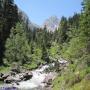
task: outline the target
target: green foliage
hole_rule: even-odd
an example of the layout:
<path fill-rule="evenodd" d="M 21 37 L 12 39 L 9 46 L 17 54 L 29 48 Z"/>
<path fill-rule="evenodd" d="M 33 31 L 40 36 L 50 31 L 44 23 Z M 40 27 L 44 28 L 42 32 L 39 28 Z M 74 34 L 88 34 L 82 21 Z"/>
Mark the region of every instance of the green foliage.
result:
<path fill-rule="evenodd" d="M 63 55 L 67 58 L 70 59 L 76 58 L 80 58 L 85 52 L 86 42 L 86 37 L 82 37 L 82 38 L 77 37 L 70 40 L 72 41 L 69 42 L 69 46 L 68 47 L 65 51 Z M 77 44 L 78 44 L 78 45 L 77 46 Z"/>
<path fill-rule="evenodd" d="M 7 67 L 1 66 L 0 69 L 0 73 L 8 73 L 10 71 L 11 67 Z"/>
<path fill-rule="evenodd" d="M 56 34 L 57 34 L 56 39 L 57 37 L 57 42 L 59 42 L 61 44 L 67 41 L 68 37 L 67 34 L 68 30 L 67 19 L 64 17 L 62 17 L 60 22 L 60 26 L 57 31 Z"/>
<path fill-rule="evenodd" d="M 63 79 L 64 78 L 59 76 L 56 78 L 55 79 L 53 82 L 53 90 L 60 90 L 61 86 L 61 82 Z"/>
<path fill-rule="evenodd" d="M 4 64 L 2 59 L 3 59 L 5 48 L 6 39 L 8 38 L 10 33 L 10 29 L 14 26 L 15 26 L 15 25 L 18 20 L 18 12 L 17 7 L 14 3 L 14 0 L 0 0 L 0 65 L 3 65 Z"/>
<path fill-rule="evenodd" d="M 53 90 L 89 90 L 90 88 L 90 82 L 86 77 L 89 73 L 90 75 L 90 0 L 84 0 L 82 4 L 83 4 L 83 11 L 79 14 L 75 14 L 74 16 L 70 17 L 67 19 L 66 17 L 62 17 L 60 23 L 59 28 L 54 32 L 49 32 L 45 26 L 44 29 L 38 29 L 34 28 L 33 32 L 28 26 L 29 22 L 28 18 L 25 23 L 23 19 L 22 21 L 23 14 L 17 15 L 17 6 L 14 5 L 15 7 L 12 6 L 14 4 L 13 0 L 6 0 L 5 3 L 4 8 L 5 6 L 5 11 L 3 8 L 3 2 L 0 2 L 0 12 L 0 42 L 0 64 L 3 63 L 9 65 L 14 62 L 18 63 L 27 69 L 34 69 L 38 67 L 41 64 L 46 62 L 49 63 L 55 59 L 59 59 L 61 56 L 70 62 L 70 64 L 66 70 L 61 72 L 57 72 L 61 75 L 58 75 L 56 79 L 53 82 Z M 4 67 L 0 67 L 0 72 L 6 71 L 7 70 L 8 72 L 9 67 L 5 68 Z M 15 23 L 19 20 L 18 19 L 19 17 L 20 22 L 24 22 L 22 23 Z M 52 70 L 52 67 L 50 67 L 49 70 Z M 3 54 L 4 50 L 5 51 L 4 56 Z M 13 7 L 12 9 L 11 6 Z M 13 29 L 12 27 L 13 25 Z M 11 28 L 11 32 L 10 30 Z M 5 48 L 4 46 L 5 44 Z M 3 60 L 2 59 L 3 56 Z"/>
<path fill-rule="evenodd" d="M 75 13 L 74 16 L 68 18 L 68 24 L 67 22 L 68 26 L 69 29 L 67 33 L 68 37 L 68 41 L 69 40 L 74 37 L 78 36 L 79 30 L 78 30 L 80 22 L 80 14 Z"/>
<path fill-rule="evenodd" d="M 85 79 L 85 78 L 89 73 L 90 75 L 90 1 L 88 0 L 84 0 L 83 3 L 83 10 L 81 14 L 79 15 L 76 14 L 76 15 L 71 18 L 68 19 L 68 21 L 69 31 L 67 33 L 69 38 L 69 42 L 68 43 L 64 41 L 64 43 L 61 50 L 61 56 L 62 56 L 68 60 L 70 61 L 70 65 L 69 66 L 67 71 L 66 69 L 66 71 L 62 73 L 62 75 L 55 79 L 54 82 L 55 82 L 54 85 L 53 90 L 89 90 L 90 88 L 90 84 L 89 86 L 90 82 L 90 76 L 88 76 L 88 79 Z M 63 79 L 61 80 L 58 79 L 60 78 L 63 77 Z M 59 84 L 58 82 L 59 80 Z M 58 87 L 59 85 L 59 89 Z"/>
<path fill-rule="evenodd" d="M 7 40 L 6 45 L 5 58 L 6 58 L 8 62 L 12 63 L 13 62 L 18 62 L 22 64 L 26 63 L 29 59 L 30 61 L 30 54 L 29 56 L 30 50 L 30 48 L 28 43 L 28 39 L 26 37 L 26 33 L 25 33 L 23 24 L 17 23 L 16 27 L 11 29 L 11 33 L 9 38 Z"/>
<path fill-rule="evenodd" d="M 33 62 L 30 64 L 24 64 L 23 68 L 24 67 L 26 69 L 31 69 L 29 70 L 36 69 L 38 67 L 37 64 L 38 63 Z"/>
<path fill-rule="evenodd" d="M 42 47 L 42 57 L 41 57 L 45 62 L 49 63 L 50 61 L 47 49 L 46 48 L 44 44 Z"/>
<path fill-rule="evenodd" d="M 49 50 L 50 57 L 52 57 L 52 59 L 58 58 L 59 55 L 60 57 L 60 45 L 58 43 L 54 42 L 53 42 Z"/>

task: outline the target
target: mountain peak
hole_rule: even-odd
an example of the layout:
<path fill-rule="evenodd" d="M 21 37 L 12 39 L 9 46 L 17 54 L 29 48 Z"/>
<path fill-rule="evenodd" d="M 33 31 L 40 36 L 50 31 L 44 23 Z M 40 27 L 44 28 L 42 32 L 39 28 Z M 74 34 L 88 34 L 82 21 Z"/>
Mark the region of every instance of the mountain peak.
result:
<path fill-rule="evenodd" d="M 52 16 L 46 20 L 45 21 L 43 25 L 43 28 L 45 25 L 48 30 L 53 32 L 54 31 L 58 28 L 59 24 L 59 20 L 60 21 L 58 17 L 56 16 Z"/>

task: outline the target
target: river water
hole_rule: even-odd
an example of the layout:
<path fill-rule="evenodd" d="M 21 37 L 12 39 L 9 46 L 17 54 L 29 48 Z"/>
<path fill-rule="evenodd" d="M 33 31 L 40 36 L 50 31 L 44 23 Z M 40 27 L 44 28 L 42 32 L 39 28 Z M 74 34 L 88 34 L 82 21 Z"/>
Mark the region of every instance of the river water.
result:
<path fill-rule="evenodd" d="M 45 86 L 45 82 L 44 84 L 43 82 L 45 78 L 48 74 L 47 74 L 43 71 L 50 66 L 47 65 L 43 66 L 40 68 L 33 71 L 32 70 L 33 76 L 30 80 L 21 82 L 20 81 L 19 85 L 16 85 L 14 86 L 21 90 L 35 90 L 39 88 L 37 87 L 41 88 Z"/>
<path fill-rule="evenodd" d="M 56 73 L 52 72 L 47 73 L 43 71 L 48 68 L 49 68 L 49 65 L 45 65 L 43 66 L 42 67 L 35 70 L 31 71 L 33 74 L 33 76 L 30 80 L 19 82 L 19 85 L 17 85 L 14 83 L 10 85 L 6 85 L 5 88 L 1 89 L 0 90 L 45 90 L 45 85 L 47 84 L 43 82 L 48 80 L 48 78 L 52 78 L 51 79 L 56 75 L 54 74 Z M 16 88 L 11 88 L 12 87 L 14 87 Z M 6 87 L 11 87 L 10 88 L 9 88 Z M 53 63 L 52 65 L 54 65 Z"/>
<path fill-rule="evenodd" d="M 33 75 L 33 76 L 30 80 L 24 81 L 19 82 L 19 85 L 18 85 L 15 83 L 6 85 L 6 84 L 1 86 L 0 89 L 1 90 L 47 90 L 45 86 L 47 85 L 48 80 L 52 79 L 53 80 L 57 75 L 57 73 L 53 72 L 47 72 L 49 73 L 45 72 L 45 69 L 48 69 L 49 67 L 50 66 L 54 67 L 55 65 L 55 63 L 51 63 L 50 65 L 43 65 L 43 66 L 35 70 L 31 71 Z M 70 65 L 69 64 L 68 62 L 64 60 L 59 60 L 61 61 L 57 61 L 63 65 L 64 64 Z M 50 90 L 52 89 L 47 89 Z"/>

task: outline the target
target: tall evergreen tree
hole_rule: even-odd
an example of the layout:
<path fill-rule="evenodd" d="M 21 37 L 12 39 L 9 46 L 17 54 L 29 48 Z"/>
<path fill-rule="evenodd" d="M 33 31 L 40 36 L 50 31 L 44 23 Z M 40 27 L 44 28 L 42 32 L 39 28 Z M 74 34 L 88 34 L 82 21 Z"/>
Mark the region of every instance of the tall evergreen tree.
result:
<path fill-rule="evenodd" d="M 69 40 L 73 38 L 74 37 L 78 36 L 79 31 L 80 19 L 80 14 L 75 13 L 74 16 L 68 18 L 68 26 L 69 30 L 68 28 L 69 31 L 68 32 Z"/>
<path fill-rule="evenodd" d="M 87 61 L 88 66 L 90 66 L 90 56 L 89 58 L 90 54 L 90 0 L 84 0 L 83 3 L 83 9 L 81 17 L 80 26 L 80 32 L 79 37 L 80 35 L 81 39 L 86 38 L 84 39 L 86 44 L 85 47 L 85 54 L 88 56 L 86 58 L 88 59 L 84 59 Z"/>
<path fill-rule="evenodd" d="M 10 28 L 11 30 L 12 26 L 15 26 L 15 24 L 18 20 L 18 12 L 17 7 L 14 3 L 14 0 L 0 0 L 1 1 L 0 4 L 2 7 L 1 9 L 0 7 L 0 64 L 4 64 L 3 63 L 2 57 L 4 56 L 5 46 L 6 39 L 8 38 L 10 33 Z"/>
<path fill-rule="evenodd" d="M 60 23 L 60 25 L 58 31 L 58 41 L 59 43 L 63 43 L 67 41 L 68 36 L 67 35 L 68 28 L 67 24 L 67 20 L 66 17 L 62 17 Z"/>
<path fill-rule="evenodd" d="M 47 48 L 46 48 L 44 43 L 43 42 L 42 49 L 42 55 L 41 59 L 48 63 L 50 62 L 49 56 L 47 50 Z"/>
<path fill-rule="evenodd" d="M 30 51 L 30 47 L 28 43 L 28 39 L 26 38 L 26 34 L 23 26 L 25 26 L 19 23 L 16 25 L 16 28 L 12 28 L 11 31 L 10 36 L 7 40 L 6 45 L 5 57 L 6 59 L 9 63 L 16 62 L 20 62 L 20 64 L 25 64 L 30 58 L 29 57 Z"/>

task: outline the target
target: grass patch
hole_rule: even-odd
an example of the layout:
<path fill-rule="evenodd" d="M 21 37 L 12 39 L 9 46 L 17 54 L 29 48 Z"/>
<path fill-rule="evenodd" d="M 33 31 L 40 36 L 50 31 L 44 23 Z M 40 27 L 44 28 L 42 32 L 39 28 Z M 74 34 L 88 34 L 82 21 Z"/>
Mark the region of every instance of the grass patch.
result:
<path fill-rule="evenodd" d="M 6 67 L 2 66 L 0 68 L 0 73 L 8 73 L 9 72 L 11 68 L 10 67 Z"/>
<path fill-rule="evenodd" d="M 63 79 L 63 77 L 59 76 L 56 78 L 55 79 L 53 82 L 53 90 L 60 90 L 61 82 Z"/>

